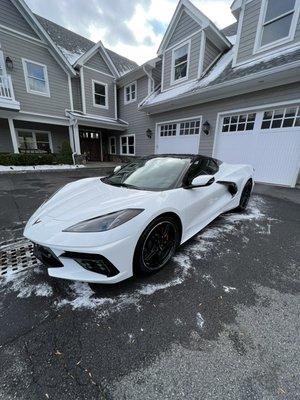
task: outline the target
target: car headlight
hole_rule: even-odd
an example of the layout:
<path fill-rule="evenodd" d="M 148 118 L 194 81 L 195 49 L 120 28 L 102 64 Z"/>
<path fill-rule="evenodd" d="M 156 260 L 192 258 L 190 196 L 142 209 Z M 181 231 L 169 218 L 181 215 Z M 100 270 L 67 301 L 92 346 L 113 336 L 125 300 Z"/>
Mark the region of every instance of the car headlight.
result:
<path fill-rule="evenodd" d="M 123 224 L 127 222 L 133 218 L 141 213 L 145 209 L 125 209 L 98 217 L 94 218 L 84 221 L 78 223 L 62 231 L 65 232 L 102 232 L 110 230 Z"/>

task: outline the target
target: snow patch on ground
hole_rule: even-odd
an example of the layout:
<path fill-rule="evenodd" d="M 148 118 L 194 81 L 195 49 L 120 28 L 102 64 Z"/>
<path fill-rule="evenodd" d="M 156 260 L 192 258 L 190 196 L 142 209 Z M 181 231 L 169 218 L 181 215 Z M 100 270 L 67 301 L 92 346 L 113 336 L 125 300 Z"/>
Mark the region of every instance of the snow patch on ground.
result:
<path fill-rule="evenodd" d="M 199 329 L 202 329 L 204 325 L 205 322 L 203 317 L 202 317 L 201 313 L 198 312 L 196 316 L 196 320 L 197 326 Z"/>
<path fill-rule="evenodd" d="M 82 165 L 75 165 L 61 164 L 59 165 L 46 165 L 26 166 L 8 166 L 0 165 L 0 172 L 25 171 L 23 172 L 29 171 L 33 171 L 37 170 L 41 171 L 52 170 L 67 170 L 72 169 L 83 168 L 86 166 Z"/>
<path fill-rule="evenodd" d="M 238 290 L 234 287 L 228 286 L 223 286 L 223 290 L 227 293 L 229 293 L 233 291 L 234 291 Z"/>

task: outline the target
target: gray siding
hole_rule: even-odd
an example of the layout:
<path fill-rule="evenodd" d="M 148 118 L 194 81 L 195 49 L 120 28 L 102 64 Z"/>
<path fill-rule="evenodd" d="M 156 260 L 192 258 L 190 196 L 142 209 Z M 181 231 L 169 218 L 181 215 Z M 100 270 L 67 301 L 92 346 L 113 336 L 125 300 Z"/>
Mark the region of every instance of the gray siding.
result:
<path fill-rule="evenodd" d="M 152 71 L 152 76 L 154 80 L 154 83 L 155 87 L 161 83 L 162 66 L 162 62 L 160 61 L 158 62 L 157 62 L 155 67 Z"/>
<path fill-rule="evenodd" d="M 11 0 L 0 0 L 0 24 L 8 27 L 35 38 L 39 37 L 12 3 Z"/>
<path fill-rule="evenodd" d="M 94 69 L 98 70 L 107 74 L 112 75 L 112 73 L 108 67 L 102 56 L 98 51 L 97 53 L 88 60 L 85 64 L 87 66 Z"/>
<path fill-rule="evenodd" d="M 77 77 L 72 79 L 72 88 L 73 102 L 74 110 L 82 111 L 82 104 L 81 93 L 81 89 L 80 78 Z"/>
<path fill-rule="evenodd" d="M 204 56 L 203 71 L 205 71 L 211 64 L 216 58 L 220 53 L 220 51 L 208 38 L 206 41 Z"/>
<path fill-rule="evenodd" d="M 141 156 L 153 153 L 154 145 L 154 130 L 149 117 L 143 112 L 137 110 L 138 105 L 148 94 L 148 77 L 143 77 L 137 81 L 137 101 L 124 105 L 124 88 L 120 88 L 118 91 L 119 107 L 119 118 L 129 122 L 129 128 L 127 132 L 129 134 L 135 134 L 136 148 L 136 155 Z M 146 131 L 148 128 L 152 129 L 153 133 L 152 139 L 147 138 Z M 117 149 L 119 155 L 119 142 L 117 138 Z"/>
<path fill-rule="evenodd" d="M 155 133 L 155 124 L 164 121 L 203 115 L 203 122 L 207 120 L 211 125 L 211 133 L 207 136 L 201 133 L 199 153 L 204 155 L 211 156 L 213 149 L 214 137 L 217 119 L 217 114 L 224 111 L 250 107 L 254 108 L 261 105 L 274 103 L 280 99 L 280 101 L 299 100 L 300 83 L 294 84 L 296 83 L 246 94 L 208 103 L 167 112 L 150 116 L 150 127 Z M 155 152 L 154 140 L 151 141 L 152 146 L 147 146 L 149 153 L 146 154 L 151 154 Z M 144 137 L 144 141 L 146 141 L 146 137 Z"/>
<path fill-rule="evenodd" d="M 68 127 L 64 126 L 55 125 L 49 124 L 44 124 L 25 121 L 14 120 L 14 125 L 16 129 L 28 129 L 46 131 L 51 132 L 51 133 L 53 148 L 54 153 L 58 153 L 61 149 L 62 143 L 65 141 L 69 142 L 69 132 Z"/>
<path fill-rule="evenodd" d="M 183 10 L 181 17 L 180 17 L 175 29 L 169 41 L 168 46 L 171 46 L 181 41 L 201 28 L 201 26 L 192 18 L 185 12 Z"/>
<path fill-rule="evenodd" d="M 115 113 L 114 78 L 110 77 L 99 72 L 95 71 L 85 68 L 83 68 L 84 80 L 85 94 L 86 106 L 86 110 L 87 114 L 92 114 L 102 116 L 115 118 Z M 104 83 L 108 84 L 108 109 L 101 108 L 93 106 L 93 87 L 92 80 L 95 80 Z"/>
<path fill-rule="evenodd" d="M 190 55 L 190 59 L 188 71 L 188 80 L 197 79 L 200 53 L 201 36 L 201 32 L 198 33 L 191 38 Z M 171 84 L 172 64 L 172 50 L 167 50 L 164 54 L 164 59 L 163 82 L 163 90 L 170 88 Z"/>
<path fill-rule="evenodd" d="M 254 0 L 246 5 L 242 25 L 241 35 L 239 45 L 238 53 L 237 62 L 243 62 L 249 60 L 253 57 L 253 53 L 256 34 L 258 26 L 261 4 L 262 0 Z M 298 18 L 296 32 L 294 41 L 289 42 L 288 45 L 295 43 L 300 41 L 300 18 Z M 271 50 L 284 48 L 288 44 L 283 44 L 273 48 Z M 260 52 L 259 55 L 267 53 L 268 51 Z"/>
<path fill-rule="evenodd" d="M 0 119 L 0 153 L 11 152 L 13 152 L 13 147 L 11 139 L 10 131 L 9 129 L 8 120 L 4 119 Z"/>
<path fill-rule="evenodd" d="M 23 40 L 21 37 L 16 37 L 6 33 L 0 32 L 0 42 L 4 53 L 4 57 L 9 56 L 13 61 L 14 68 L 11 72 L 13 86 L 16 99 L 20 102 L 22 111 L 32 112 L 51 115 L 65 116 L 65 109 L 70 109 L 70 100 L 67 74 L 50 53 L 48 49 L 43 46 Z M 38 62 L 46 65 L 47 67 L 51 97 L 47 97 L 29 93 L 26 90 L 25 80 L 22 62 L 22 58 Z"/>

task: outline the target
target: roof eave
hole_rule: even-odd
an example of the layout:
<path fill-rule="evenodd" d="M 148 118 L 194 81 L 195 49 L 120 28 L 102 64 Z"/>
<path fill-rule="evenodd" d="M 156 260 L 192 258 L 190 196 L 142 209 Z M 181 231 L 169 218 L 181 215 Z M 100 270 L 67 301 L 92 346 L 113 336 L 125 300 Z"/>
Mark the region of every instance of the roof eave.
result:
<path fill-rule="evenodd" d="M 179 97 L 173 98 L 153 104 L 139 106 L 139 110 L 154 114 L 178 108 L 182 108 L 193 105 L 200 104 L 225 98 L 245 93 L 253 92 L 298 81 L 299 81 L 299 74 L 300 60 L 287 65 L 271 68 L 254 74 L 248 75 L 244 77 L 231 80 L 218 84 L 205 87 L 198 91 L 197 92 L 184 94 Z M 253 90 L 253 85 L 249 85 L 250 81 L 259 82 L 259 86 L 257 90 Z M 261 78 L 265 78 L 263 82 L 261 82 Z"/>

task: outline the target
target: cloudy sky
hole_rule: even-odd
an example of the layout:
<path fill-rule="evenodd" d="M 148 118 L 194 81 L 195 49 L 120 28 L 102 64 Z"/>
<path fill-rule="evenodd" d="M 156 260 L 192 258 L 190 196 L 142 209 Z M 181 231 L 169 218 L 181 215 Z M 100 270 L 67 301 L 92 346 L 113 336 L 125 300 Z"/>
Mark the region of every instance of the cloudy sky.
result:
<path fill-rule="evenodd" d="M 135 61 L 140 64 L 154 57 L 156 53 L 163 35 L 177 5 L 177 0 L 25 0 L 33 11 L 96 42 L 101 39 L 105 46 Z M 193 0 L 194 4 L 212 20 L 221 29 L 235 21 L 230 11 L 231 0 Z"/>

